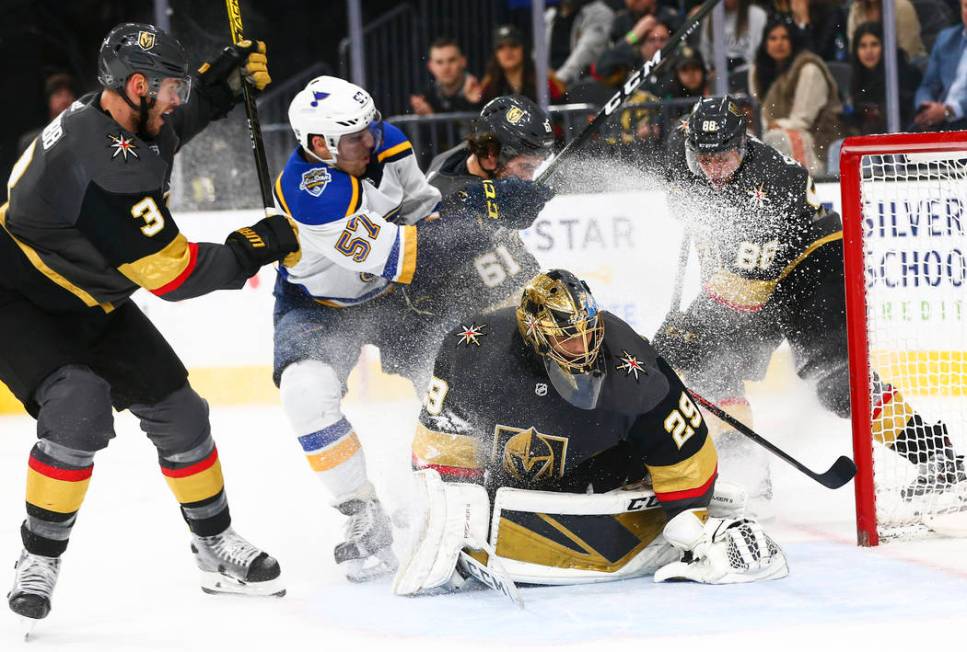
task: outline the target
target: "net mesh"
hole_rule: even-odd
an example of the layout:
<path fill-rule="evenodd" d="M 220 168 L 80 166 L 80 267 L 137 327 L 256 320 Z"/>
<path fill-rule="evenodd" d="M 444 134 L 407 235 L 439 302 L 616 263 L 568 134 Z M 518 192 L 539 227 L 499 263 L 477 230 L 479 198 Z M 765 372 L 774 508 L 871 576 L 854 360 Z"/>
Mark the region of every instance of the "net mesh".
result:
<path fill-rule="evenodd" d="M 861 196 L 863 216 L 863 252 L 866 281 L 870 395 L 873 410 L 872 437 L 877 526 L 880 537 L 886 539 L 924 534 L 932 517 L 967 510 L 967 493 L 962 456 L 967 444 L 967 250 L 967 151 L 951 154 L 863 156 L 861 166 Z"/>

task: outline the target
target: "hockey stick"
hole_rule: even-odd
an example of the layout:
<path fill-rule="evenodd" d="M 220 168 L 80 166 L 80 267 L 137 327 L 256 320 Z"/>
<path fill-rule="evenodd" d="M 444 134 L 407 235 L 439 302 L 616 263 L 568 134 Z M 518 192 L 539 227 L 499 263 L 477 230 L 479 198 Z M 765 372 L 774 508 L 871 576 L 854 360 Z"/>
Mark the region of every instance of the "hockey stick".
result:
<path fill-rule="evenodd" d="M 252 92 L 248 84 L 242 78 L 242 91 L 250 138 L 252 146 L 263 205 L 267 215 L 274 209 L 274 201 L 257 109 Z M 244 39 L 242 18 L 240 13 L 239 0 L 226 0 L 226 6 L 230 33 L 233 44 L 237 44 Z"/>
<path fill-rule="evenodd" d="M 460 550 L 457 565 L 464 573 L 478 580 L 489 588 L 499 592 L 508 598 L 520 609 L 524 609 L 524 602 L 515 583 L 508 576 L 498 560 L 492 547 L 485 545 L 474 544 L 475 548 L 482 549 L 488 553 L 488 564 L 484 565 L 464 550 Z"/>
<path fill-rule="evenodd" d="M 685 275 L 687 267 L 690 249 L 691 237 L 686 229 L 682 235 L 679 252 L 678 263 L 670 308 L 669 315 L 675 315 L 681 312 L 681 305 Z"/>
<path fill-rule="evenodd" d="M 723 421 L 805 474 L 827 488 L 836 489 L 843 486 L 853 478 L 856 472 L 856 467 L 853 461 L 845 456 L 840 456 L 827 471 L 820 473 L 815 473 L 797 460 L 764 438 L 711 402 L 689 389 L 690 393 L 701 406 Z"/>
<path fill-rule="evenodd" d="M 663 68 L 680 43 L 695 31 L 704 17 L 709 14 L 720 0 L 705 0 L 696 13 L 686 20 L 682 27 L 669 38 L 668 42 L 626 80 L 622 87 L 609 99 L 605 105 L 575 138 L 563 148 L 559 154 L 551 161 L 535 181 L 546 185 L 549 178 L 558 168 L 562 160 L 586 143 L 610 116 L 646 81 L 649 76 Z"/>

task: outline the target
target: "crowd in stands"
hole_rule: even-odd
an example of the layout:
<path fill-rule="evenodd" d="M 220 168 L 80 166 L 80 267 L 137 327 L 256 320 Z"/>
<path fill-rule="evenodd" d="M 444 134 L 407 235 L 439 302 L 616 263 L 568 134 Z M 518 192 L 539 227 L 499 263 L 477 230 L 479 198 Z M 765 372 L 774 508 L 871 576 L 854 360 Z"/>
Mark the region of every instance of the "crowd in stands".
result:
<path fill-rule="evenodd" d="M 815 174 L 835 173 L 839 144 L 845 136 L 886 132 L 887 126 L 883 9 L 881 0 L 724 0 L 725 71 L 715 70 L 711 19 L 707 18 L 676 50 L 673 61 L 659 75 L 648 78 L 620 115 L 616 140 L 643 147 L 656 146 L 668 132 L 667 126 L 688 110 L 686 102 L 659 109 L 659 102 L 680 98 L 698 98 L 713 92 L 716 75 L 726 75 L 729 92 L 750 97 L 759 106 L 756 130 L 764 140 L 801 162 Z M 426 62 L 432 81 L 422 94 L 411 97 L 412 112 L 420 114 L 476 110 L 497 95 L 516 93 L 537 99 L 537 83 L 546 83 L 551 104 L 585 102 L 601 106 L 630 73 L 659 50 L 701 4 L 701 0 L 559 0 L 546 12 L 547 80 L 539 80 L 525 33 L 513 25 L 500 26 L 495 32 L 492 55 L 480 80 L 469 73 L 458 42 L 444 37 L 431 43 Z M 931 131 L 967 129 L 967 0 L 895 0 L 900 125 L 903 131 Z"/>

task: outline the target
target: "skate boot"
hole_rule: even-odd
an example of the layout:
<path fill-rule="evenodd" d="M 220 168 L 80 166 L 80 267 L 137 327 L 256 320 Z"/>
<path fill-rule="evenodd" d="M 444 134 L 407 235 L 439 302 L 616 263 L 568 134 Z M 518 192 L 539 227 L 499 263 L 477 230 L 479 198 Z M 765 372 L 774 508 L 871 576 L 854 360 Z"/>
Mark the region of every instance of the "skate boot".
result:
<path fill-rule="evenodd" d="M 47 616 L 51 608 L 51 596 L 57 581 L 60 568 L 60 558 L 49 557 L 33 554 L 24 550 L 15 566 L 15 575 L 13 587 L 8 594 L 9 605 L 12 611 L 26 618 L 41 619 Z"/>
<path fill-rule="evenodd" d="M 213 594 L 225 593 L 258 596 L 284 596 L 286 591 L 280 576 L 280 566 L 274 558 L 251 544 L 229 527 L 218 535 L 207 537 L 192 536 L 191 549 L 197 564 L 202 573 L 202 591 Z"/>
<path fill-rule="evenodd" d="M 911 500 L 918 497 L 949 492 L 956 492 L 964 496 L 963 500 L 967 503 L 967 471 L 964 455 L 956 455 L 951 447 L 944 447 L 927 453 L 925 461 L 917 464 L 918 475 L 916 480 L 901 492 L 904 499 Z"/>
<path fill-rule="evenodd" d="M 338 511 L 349 517 L 345 531 L 346 540 L 335 547 L 334 554 L 336 562 L 342 567 L 348 579 L 354 582 L 364 582 L 379 576 L 395 572 L 398 566 L 398 562 L 391 548 L 393 540 L 390 520 L 383 510 L 378 500 L 374 498 L 368 499 L 352 498 L 335 506 Z"/>

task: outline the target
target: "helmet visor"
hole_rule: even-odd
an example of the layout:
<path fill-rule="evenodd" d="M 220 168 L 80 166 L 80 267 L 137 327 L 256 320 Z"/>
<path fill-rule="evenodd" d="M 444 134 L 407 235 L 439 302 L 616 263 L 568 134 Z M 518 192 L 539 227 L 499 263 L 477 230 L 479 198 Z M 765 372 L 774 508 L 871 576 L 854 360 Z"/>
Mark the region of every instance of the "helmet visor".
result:
<path fill-rule="evenodd" d="M 160 80 L 156 89 L 152 94 L 159 103 L 170 105 L 179 105 L 187 103 L 190 97 L 191 85 L 191 77 L 182 78 L 168 77 Z"/>

